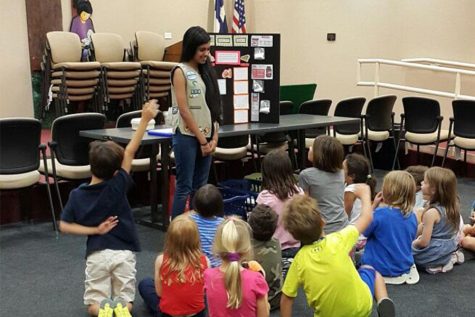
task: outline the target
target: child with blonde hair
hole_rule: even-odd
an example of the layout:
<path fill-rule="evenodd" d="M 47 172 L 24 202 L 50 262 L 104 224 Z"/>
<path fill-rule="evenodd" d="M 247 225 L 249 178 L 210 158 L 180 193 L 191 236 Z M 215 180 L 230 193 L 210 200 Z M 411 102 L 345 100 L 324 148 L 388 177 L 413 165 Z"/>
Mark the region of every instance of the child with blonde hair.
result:
<path fill-rule="evenodd" d="M 325 222 L 324 231 L 328 233 L 335 232 L 344 228 L 348 225 L 349 220 L 344 208 L 344 195 L 345 183 L 343 167 L 344 153 L 343 145 L 335 138 L 326 135 L 322 135 L 315 138 L 313 146 L 310 150 L 308 156 L 309 160 L 313 162 L 313 166 L 302 171 L 299 175 L 299 185 L 305 192 L 317 201 L 319 209 Z"/>
<path fill-rule="evenodd" d="M 282 290 L 281 303 L 281 317 L 291 317 L 294 300 L 300 287 L 304 290 L 308 304 L 314 311 L 314 316 L 370 316 L 373 306 L 373 297 L 376 297 L 377 310 L 380 317 L 395 317 L 395 310 L 394 303 L 389 299 L 384 281 L 380 274 L 370 266 L 362 266 L 357 271 L 349 255 L 359 236 L 371 222 L 373 212 L 371 204 L 370 191 L 367 185 L 359 184 L 354 193 L 362 201 L 362 213 L 354 225 L 350 225 L 339 231 L 326 235 L 323 230 L 324 222 L 315 200 L 307 196 L 295 196 L 286 206 L 283 217 L 285 227 L 296 239 L 300 240 L 303 246 L 297 254 L 289 270 Z"/>
<path fill-rule="evenodd" d="M 200 239 L 196 223 L 187 215 L 179 215 L 171 222 L 166 234 L 164 249 L 163 254 L 158 255 L 155 262 L 155 270 L 154 279 L 148 278 L 141 281 L 139 285 L 139 291 L 146 305 L 154 317 L 163 316 L 205 316 L 204 311 L 205 307 L 204 298 L 204 270 L 209 267 L 209 262 L 205 255 L 201 252 L 200 243 Z"/>
<path fill-rule="evenodd" d="M 415 184 L 414 179 L 407 171 L 392 171 L 387 174 L 383 180 L 382 191 L 377 195 L 373 204 L 375 208 L 374 217 L 369 227 L 365 230 L 364 235 L 367 239 L 364 253 L 361 260 L 362 264 L 371 265 L 385 278 L 386 283 L 395 284 L 404 284 L 402 283 L 414 284 L 419 281 L 419 275 L 415 266 L 411 248 L 413 239 L 414 241 L 417 231 L 417 219 L 413 209 L 415 197 Z M 386 206 L 376 208 L 382 200 Z"/>
<path fill-rule="evenodd" d="M 464 256 L 462 252 L 458 250 L 457 236 L 460 224 L 460 207 L 457 192 L 457 182 L 455 174 L 451 170 L 439 167 L 431 167 L 425 173 L 421 191 L 428 202 L 428 206 L 425 210 L 422 216 L 422 222 L 419 226 L 418 237 L 413 243 L 413 252 L 415 261 L 417 265 L 425 269 L 429 273 L 434 274 L 452 270 L 454 264 L 460 264 L 464 262 Z"/>
<path fill-rule="evenodd" d="M 269 289 L 265 279 L 261 273 L 246 269 L 242 265 L 243 261 L 252 260 L 251 230 L 248 224 L 242 220 L 234 217 L 230 217 L 220 224 L 217 231 L 213 248 L 215 254 L 221 258 L 222 262 L 221 267 L 210 268 L 205 271 L 205 287 L 207 299 L 209 315 L 211 317 L 264 317 L 269 316 L 269 307 L 267 295 Z"/>

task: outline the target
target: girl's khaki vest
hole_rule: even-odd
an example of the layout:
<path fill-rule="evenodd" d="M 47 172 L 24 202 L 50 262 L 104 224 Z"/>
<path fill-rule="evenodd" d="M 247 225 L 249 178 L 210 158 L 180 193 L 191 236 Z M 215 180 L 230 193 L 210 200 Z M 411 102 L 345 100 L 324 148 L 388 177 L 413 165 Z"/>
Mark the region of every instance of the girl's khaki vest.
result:
<path fill-rule="evenodd" d="M 171 74 L 173 74 L 176 68 L 180 68 L 183 72 L 186 82 L 187 103 L 190 111 L 194 119 L 200 130 L 206 138 L 211 138 L 212 126 L 211 114 L 207 104 L 205 96 L 206 92 L 206 86 L 198 72 L 186 64 L 180 63 L 174 69 Z M 173 127 L 173 131 L 175 134 L 177 128 L 179 128 L 181 134 L 192 136 L 196 136 L 189 129 L 180 115 L 175 93 L 173 85 L 171 90 L 172 100 L 172 106 L 169 110 L 168 116 L 169 124 Z"/>

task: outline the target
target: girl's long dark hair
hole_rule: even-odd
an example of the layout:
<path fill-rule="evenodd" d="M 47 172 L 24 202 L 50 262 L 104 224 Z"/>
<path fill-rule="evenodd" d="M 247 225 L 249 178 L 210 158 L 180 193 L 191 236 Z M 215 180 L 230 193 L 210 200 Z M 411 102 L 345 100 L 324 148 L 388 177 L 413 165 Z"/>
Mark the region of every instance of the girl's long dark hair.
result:
<path fill-rule="evenodd" d="M 370 172 L 370 165 L 368 159 L 362 155 L 355 153 L 353 153 L 346 156 L 346 163 L 348 176 L 352 178 L 355 184 L 361 183 L 365 183 L 369 185 L 371 192 L 371 198 L 374 199 L 375 195 L 376 179 Z"/>
<path fill-rule="evenodd" d="M 278 197 L 282 201 L 286 200 L 293 195 L 298 193 L 297 181 L 293 173 L 294 173 L 290 159 L 286 151 L 277 149 L 272 151 L 265 156 L 262 163 L 262 188 L 267 190 Z"/>
<path fill-rule="evenodd" d="M 221 116 L 222 112 L 221 99 L 217 79 L 217 75 L 208 58 L 207 62 L 204 64 L 199 64 L 199 72 L 206 86 L 206 96 L 205 94 L 206 101 L 211 113 L 212 121 L 215 122 L 221 123 Z M 183 47 L 180 62 L 188 62 L 193 59 L 197 51 L 198 47 L 209 42 L 210 38 L 209 34 L 202 28 L 198 26 L 194 26 L 189 28 L 185 33 L 183 39 Z"/>

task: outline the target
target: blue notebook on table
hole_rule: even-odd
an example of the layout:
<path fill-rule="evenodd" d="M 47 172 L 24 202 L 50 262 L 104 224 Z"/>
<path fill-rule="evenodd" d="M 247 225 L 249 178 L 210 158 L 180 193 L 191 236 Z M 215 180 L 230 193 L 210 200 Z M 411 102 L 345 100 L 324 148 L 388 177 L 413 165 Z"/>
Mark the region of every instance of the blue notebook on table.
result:
<path fill-rule="evenodd" d="M 173 128 L 162 128 L 160 129 L 154 129 L 148 130 L 148 133 L 149 135 L 167 137 L 171 137 L 173 134 Z"/>

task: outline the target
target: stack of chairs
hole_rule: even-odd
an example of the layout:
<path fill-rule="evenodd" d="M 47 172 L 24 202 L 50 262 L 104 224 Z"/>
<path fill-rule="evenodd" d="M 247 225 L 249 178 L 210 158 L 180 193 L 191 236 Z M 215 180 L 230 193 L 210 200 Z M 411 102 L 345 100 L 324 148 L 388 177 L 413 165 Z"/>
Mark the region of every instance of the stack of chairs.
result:
<path fill-rule="evenodd" d="M 47 42 L 42 64 L 43 76 L 43 82 L 42 93 L 43 95 L 41 116 L 44 117 L 47 107 L 48 102 L 47 98 L 51 86 L 52 97 L 54 101 L 56 117 L 66 114 L 70 111 L 70 102 L 90 102 L 94 111 L 98 111 L 98 85 L 100 74 L 100 64 L 96 62 L 81 62 L 82 49 L 80 40 L 77 34 L 69 32 L 55 32 L 47 32 Z"/>
<path fill-rule="evenodd" d="M 170 80 L 171 70 L 178 64 L 173 62 L 164 62 L 163 60 L 165 49 L 165 43 L 164 38 L 160 35 L 152 32 L 144 31 L 137 31 L 135 34 L 135 42 L 131 45 L 134 47 L 135 59 L 140 63 L 143 70 L 143 74 L 141 87 L 142 91 L 142 101 L 153 99 L 166 98 L 169 107 L 171 103 L 171 78 Z"/>
<path fill-rule="evenodd" d="M 102 106 L 100 110 L 103 112 L 108 111 L 111 101 L 124 101 L 131 108 L 137 107 L 140 102 L 137 88 L 141 74 L 141 67 L 140 63 L 134 62 L 127 62 L 127 56 L 121 36 L 111 33 L 95 33 L 91 35 L 92 43 L 91 51 L 92 55 L 91 58 L 100 63 L 101 69 L 101 84 Z"/>

